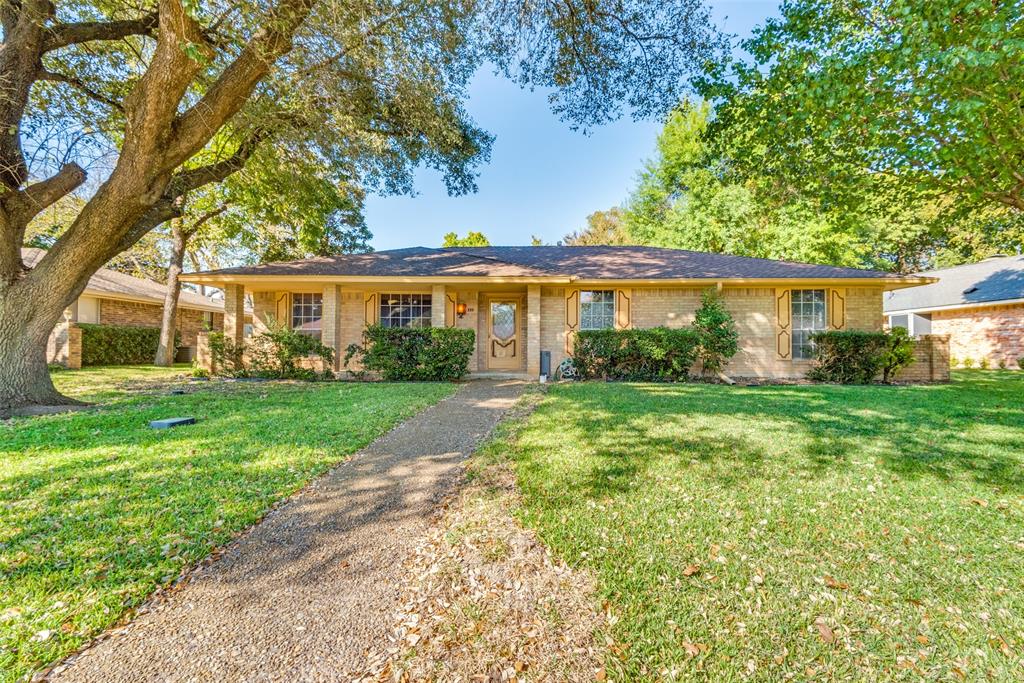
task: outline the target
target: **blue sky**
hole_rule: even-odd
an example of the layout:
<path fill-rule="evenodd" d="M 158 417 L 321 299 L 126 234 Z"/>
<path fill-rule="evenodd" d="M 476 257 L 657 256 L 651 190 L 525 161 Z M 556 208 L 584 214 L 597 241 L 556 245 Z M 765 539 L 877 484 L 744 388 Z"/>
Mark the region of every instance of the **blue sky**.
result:
<path fill-rule="evenodd" d="M 484 231 L 494 245 L 528 244 L 533 234 L 550 244 L 584 225 L 588 214 L 623 202 L 644 159 L 651 155 L 660 125 L 656 120 L 635 122 L 627 118 L 592 130 L 589 134 L 575 132 L 551 114 L 542 91 L 527 92 L 488 71 L 481 71 L 473 81 L 467 109 L 479 125 L 496 136 L 490 162 L 480 170 L 477 194 L 449 198 L 438 174 L 428 170 L 417 173 L 416 196 L 368 197 L 365 218 L 374 235 L 372 245 L 378 250 L 412 246 L 440 246 L 444 232 Z M 727 32 L 745 38 L 753 28 L 778 11 L 776 0 L 715 0 L 711 2 L 716 23 Z"/>

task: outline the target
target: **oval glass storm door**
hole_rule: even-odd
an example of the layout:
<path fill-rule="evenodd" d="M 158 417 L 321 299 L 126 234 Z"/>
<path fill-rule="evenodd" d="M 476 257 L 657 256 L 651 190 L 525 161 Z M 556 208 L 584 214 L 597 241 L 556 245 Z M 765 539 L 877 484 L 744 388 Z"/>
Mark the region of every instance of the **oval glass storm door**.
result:
<path fill-rule="evenodd" d="M 519 357 L 519 339 L 518 302 L 514 300 L 493 300 L 489 302 L 488 317 L 488 368 L 493 369 L 518 369 L 520 364 Z"/>

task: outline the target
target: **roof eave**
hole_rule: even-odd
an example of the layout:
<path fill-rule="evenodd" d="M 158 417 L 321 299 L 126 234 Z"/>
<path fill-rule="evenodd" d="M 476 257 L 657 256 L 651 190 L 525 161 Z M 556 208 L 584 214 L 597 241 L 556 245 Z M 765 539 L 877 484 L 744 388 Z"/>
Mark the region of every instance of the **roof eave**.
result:
<path fill-rule="evenodd" d="M 164 303 L 163 299 L 143 296 L 136 296 L 95 289 L 87 287 L 80 296 L 87 296 L 102 299 L 107 299 L 154 305 L 163 307 Z M 178 307 L 181 308 L 200 310 L 211 312 L 223 312 L 224 308 L 222 303 L 219 305 L 215 302 L 201 304 L 186 302 L 179 300 Z"/>
<path fill-rule="evenodd" d="M 381 283 L 426 284 L 453 283 L 468 284 L 505 283 L 536 284 L 567 284 L 571 282 L 571 278 L 564 276 L 459 276 L 455 275 L 437 276 L 374 276 L 318 275 L 246 274 L 242 275 L 228 274 L 219 274 L 191 273 L 180 276 L 181 281 L 198 284 L 228 285 L 226 284 L 258 285 L 270 282 L 283 282 L 306 283 L 314 282 L 335 283 Z"/>
<path fill-rule="evenodd" d="M 1024 304 L 1024 298 L 1015 298 L 1013 299 L 1000 299 L 988 301 L 968 302 L 959 302 L 955 303 L 926 306 L 911 307 L 896 309 L 884 309 L 885 315 L 895 315 L 917 313 L 924 313 L 973 309 L 980 308 L 989 308 L 999 306 Z"/>
<path fill-rule="evenodd" d="M 181 281 L 198 284 L 226 285 L 234 284 L 261 286 L 274 282 L 304 284 L 312 283 L 389 284 L 442 284 L 446 283 L 471 284 L 572 284 L 580 286 L 634 286 L 695 285 L 706 286 L 720 282 L 724 285 L 751 285 L 766 286 L 802 284 L 882 286 L 886 291 L 935 283 L 937 278 L 914 276 L 828 278 L 818 277 L 764 278 L 711 277 L 699 278 L 624 278 L 618 279 L 578 278 L 560 275 L 542 276 L 470 276 L 448 275 L 424 276 L 366 276 L 320 275 L 190 273 L 180 276 Z"/>

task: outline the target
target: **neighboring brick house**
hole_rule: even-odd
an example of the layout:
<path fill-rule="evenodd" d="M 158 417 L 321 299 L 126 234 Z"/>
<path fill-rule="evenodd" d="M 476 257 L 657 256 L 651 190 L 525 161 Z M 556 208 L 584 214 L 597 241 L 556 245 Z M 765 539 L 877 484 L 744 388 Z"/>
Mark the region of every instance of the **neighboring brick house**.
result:
<path fill-rule="evenodd" d="M 931 334 L 950 335 L 950 357 L 959 364 L 968 359 L 978 366 L 984 360 L 993 368 L 1003 364 L 1012 368 L 1018 367 L 1018 359 L 1024 358 L 1024 256 L 996 256 L 977 263 L 921 273 L 939 280 L 932 285 L 887 293 L 884 304 L 889 326 L 906 328 L 912 335 Z"/>
<path fill-rule="evenodd" d="M 149 280 L 134 277 L 108 269 L 101 269 L 91 277 L 83 293 L 65 312 L 65 319 L 55 328 L 48 342 L 47 361 L 73 368 L 81 367 L 81 351 L 80 332 L 75 331 L 75 324 L 82 323 L 160 328 L 166 286 Z M 223 302 L 183 288 L 180 295 L 177 319 L 177 328 L 181 341 L 178 359 L 184 361 L 194 357 L 198 334 L 202 329 L 218 329 L 223 326 Z M 26 266 L 33 267 L 45 252 L 39 249 L 22 249 L 22 257 Z"/>
<path fill-rule="evenodd" d="M 239 341 L 244 333 L 239 312 L 248 292 L 252 295 L 256 330 L 272 319 L 321 337 L 324 343 L 340 351 L 359 341 L 366 323 L 377 322 L 398 326 L 454 326 L 475 330 L 478 342 L 469 367 L 471 373 L 504 373 L 536 378 L 542 373 L 542 359 L 549 359 L 552 372 L 571 351 L 574 333 L 582 329 L 667 326 L 680 327 L 692 322 L 703 289 L 717 287 L 735 318 L 740 334 L 740 351 L 726 369 L 736 377 L 793 378 L 803 376 L 810 364 L 804 339 L 812 331 L 827 329 L 882 329 L 882 292 L 931 282 L 926 278 L 881 272 L 658 248 L 533 246 L 433 249 L 421 247 L 186 274 L 183 280 L 221 287 L 225 293 L 225 333 Z M 335 371 L 343 370 L 338 352 Z"/>

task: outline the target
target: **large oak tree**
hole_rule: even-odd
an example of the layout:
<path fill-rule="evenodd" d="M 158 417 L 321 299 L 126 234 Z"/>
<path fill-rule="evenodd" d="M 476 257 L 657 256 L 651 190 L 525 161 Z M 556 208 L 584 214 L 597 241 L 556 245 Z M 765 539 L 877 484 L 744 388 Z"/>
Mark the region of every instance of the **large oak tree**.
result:
<path fill-rule="evenodd" d="M 541 0 L 260 0 L 253 2 L 174 0 L 0 0 L 0 334 L 0 411 L 22 404 L 62 402 L 49 379 L 44 350 L 47 336 L 93 272 L 153 228 L 180 213 L 183 196 L 238 171 L 258 147 L 290 144 L 315 149 L 328 163 L 355 164 L 361 183 L 394 192 L 410 189 L 412 167 L 423 163 L 443 170 L 452 192 L 472 190 L 475 165 L 486 159 L 490 138 L 470 122 L 462 107 L 467 81 L 485 59 L 525 86 L 550 88 L 552 109 L 574 126 L 605 122 L 628 110 L 639 116 L 667 111 L 692 68 L 716 57 L 717 39 L 700 0 Z M 32 270 L 19 257 L 26 226 L 36 214 L 87 183 L 87 167 L 96 176 L 74 221 Z"/>

